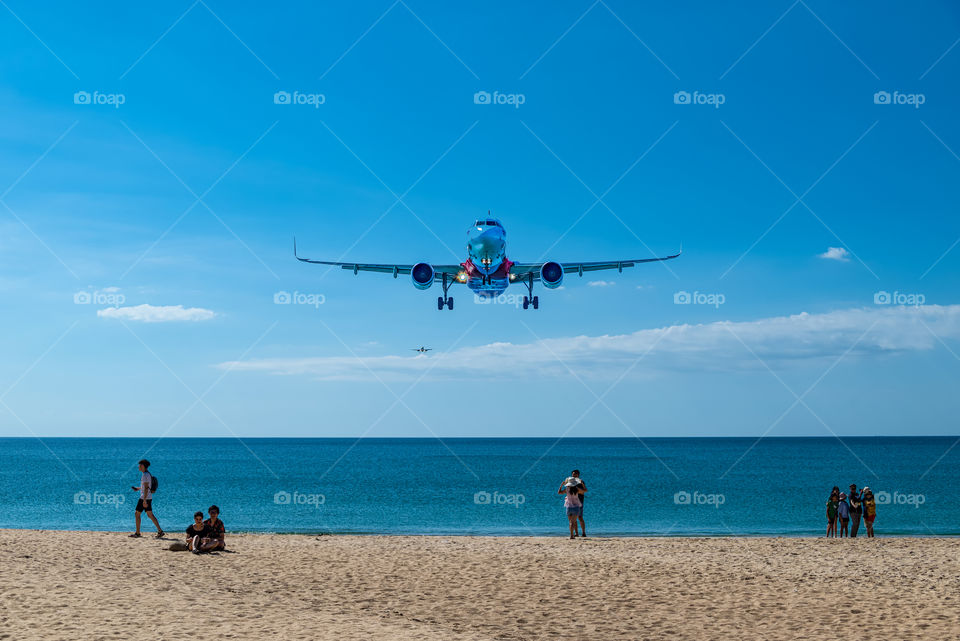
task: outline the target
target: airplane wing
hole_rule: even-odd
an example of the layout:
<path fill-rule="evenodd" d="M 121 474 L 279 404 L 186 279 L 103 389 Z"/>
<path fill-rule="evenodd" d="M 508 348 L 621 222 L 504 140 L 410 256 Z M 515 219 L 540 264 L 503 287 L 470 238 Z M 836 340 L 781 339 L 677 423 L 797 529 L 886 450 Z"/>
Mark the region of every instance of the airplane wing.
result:
<path fill-rule="evenodd" d="M 414 264 L 392 264 L 344 262 L 316 260 L 301 257 L 297 254 L 296 243 L 294 239 L 294 253 L 297 260 L 307 263 L 324 265 L 337 266 L 347 270 L 351 270 L 356 274 L 361 271 L 393 274 L 395 279 L 399 274 L 410 274 Z M 438 265 L 432 264 L 435 274 L 435 281 L 441 280 L 444 273 L 454 276 L 462 270 L 461 265 Z"/>
<path fill-rule="evenodd" d="M 621 272 L 623 268 L 632 267 L 639 263 L 660 262 L 676 258 L 681 255 L 682 250 L 675 254 L 663 257 L 624 260 L 616 261 L 572 262 L 561 262 L 564 273 L 577 273 L 581 275 L 586 272 L 616 269 Z M 538 263 L 514 263 L 511 267 L 510 274 L 523 278 L 528 278 L 532 272 L 535 280 L 539 280 L 541 267 L 546 261 Z"/>

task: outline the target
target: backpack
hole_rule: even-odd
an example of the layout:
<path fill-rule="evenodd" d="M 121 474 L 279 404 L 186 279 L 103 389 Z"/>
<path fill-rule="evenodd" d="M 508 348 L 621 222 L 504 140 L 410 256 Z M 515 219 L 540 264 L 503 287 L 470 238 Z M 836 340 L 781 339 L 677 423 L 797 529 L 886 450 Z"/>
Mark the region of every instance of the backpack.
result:
<path fill-rule="evenodd" d="M 151 474 L 151 487 L 150 489 L 151 493 L 156 492 L 156 491 L 158 487 L 158 481 L 157 477 Z"/>

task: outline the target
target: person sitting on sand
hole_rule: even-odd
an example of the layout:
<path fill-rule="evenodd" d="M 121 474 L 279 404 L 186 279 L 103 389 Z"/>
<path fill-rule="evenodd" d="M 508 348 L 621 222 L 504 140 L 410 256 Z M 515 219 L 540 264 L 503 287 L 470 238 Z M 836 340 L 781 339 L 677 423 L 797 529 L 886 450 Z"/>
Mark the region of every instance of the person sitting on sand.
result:
<path fill-rule="evenodd" d="M 839 536 L 842 538 L 848 536 L 848 527 L 850 515 L 846 494 L 841 492 L 839 495 L 838 513 L 840 524 L 840 529 Z"/>
<path fill-rule="evenodd" d="M 864 487 L 862 493 L 861 499 L 864 512 L 863 516 L 868 538 L 874 538 L 874 533 L 873 526 L 876 515 L 876 504 L 874 496 L 869 487 Z"/>
<path fill-rule="evenodd" d="M 201 546 L 201 551 L 206 552 L 225 549 L 225 528 L 223 523 L 219 518 L 219 509 L 217 505 L 212 505 L 207 509 L 210 516 L 204 523 L 208 530 L 206 537 L 202 539 Z"/>
<path fill-rule="evenodd" d="M 578 489 L 578 497 L 581 504 L 579 510 L 578 519 L 582 532 L 581 536 L 586 538 L 585 525 L 583 517 L 583 500 L 587 489 L 580 475 L 580 471 L 575 469 L 571 472 L 571 476 L 565 479 L 558 491 L 558 494 L 566 494 L 568 485 L 575 485 Z M 574 533 L 577 534 L 576 523 Z"/>
<path fill-rule="evenodd" d="M 827 538 L 836 537 L 836 522 L 839 503 L 839 497 L 838 488 L 834 488 L 834 490 L 826 503 L 826 513 L 828 524 L 826 535 Z"/>
<path fill-rule="evenodd" d="M 146 511 L 148 517 L 154 524 L 157 530 L 155 538 L 160 539 L 165 534 L 160 525 L 152 510 L 153 486 L 153 476 L 147 471 L 150 465 L 149 460 L 143 459 L 138 462 L 138 467 L 141 473 L 141 481 L 139 486 L 131 486 L 131 489 L 140 493 L 135 512 L 135 533 L 128 535 L 132 538 L 141 538 L 141 513 Z"/>
<path fill-rule="evenodd" d="M 582 506 L 579 487 L 577 483 L 573 482 L 565 485 L 566 491 L 564 505 L 569 523 L 570 540 L 577 538 L 577 522 Z"/>
<path fill-rule="evenodd" d="M 201 550 L 202 541 L 210 536 L 211 530 L 204 521 L 203 515 L 203 511 L 197 511 L 194 515 L 194 523 L 186 528 L 186 541 L 188 550 L 198 554 Z"/>

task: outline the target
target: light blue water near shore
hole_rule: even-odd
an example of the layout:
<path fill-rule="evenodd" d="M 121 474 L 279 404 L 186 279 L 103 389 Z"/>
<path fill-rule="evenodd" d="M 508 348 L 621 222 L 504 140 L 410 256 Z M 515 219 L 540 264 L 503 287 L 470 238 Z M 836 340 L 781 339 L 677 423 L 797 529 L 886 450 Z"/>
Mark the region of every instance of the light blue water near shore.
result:
<path fill-rule="evenodd" d="M 596 535 L 821 535 L 825 529 L 824 505 L 831 486 L 870 485 L 880 500 L 875 528 L 880 535 L 960 535 L 960 448 L 955 437 L 843 438 L 715 438 L 583 439 L 308 439 L 230 439 L 0 438 L 0 528 L 131 530 L 136 494 L 128 488 L 140 481 L 135 462 L 146 454 L 160 483 L 153 507 L 165 530 L 182 531 L 195 511 L 217 502 L 231 531 L 293 532 L 518 535 L 565 534 L 566 521 L 557 487 L 575 466 L 580 469 L 588 487 L 585 512 L 589 533 Z"/>

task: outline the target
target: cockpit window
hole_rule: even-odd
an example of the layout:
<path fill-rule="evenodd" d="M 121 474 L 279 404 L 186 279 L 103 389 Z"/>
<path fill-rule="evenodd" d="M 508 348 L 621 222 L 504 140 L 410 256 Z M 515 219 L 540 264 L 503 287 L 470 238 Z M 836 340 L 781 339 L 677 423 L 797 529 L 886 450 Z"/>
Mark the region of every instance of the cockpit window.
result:
<path fill-rule="evenodd" d="M 498 227 L 502 228 L 502 226 L 497 220 L 493 219 L 488 219 L 484 220 L 477 220 L 473 225 L 478 227 L 482 226 L 487 226 Z"/>

